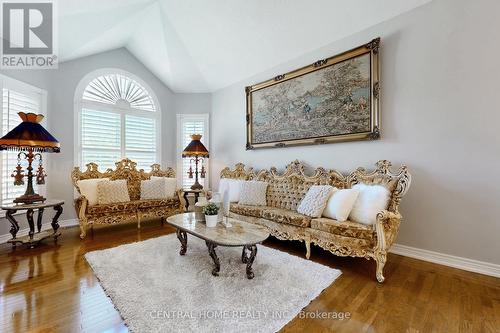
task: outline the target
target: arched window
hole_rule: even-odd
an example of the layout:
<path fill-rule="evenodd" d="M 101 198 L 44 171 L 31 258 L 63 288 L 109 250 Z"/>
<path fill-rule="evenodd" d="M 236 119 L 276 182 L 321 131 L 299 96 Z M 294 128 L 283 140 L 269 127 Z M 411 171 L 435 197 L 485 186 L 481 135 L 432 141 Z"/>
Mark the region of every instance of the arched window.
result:
<path fill-rule="evenodd" d="M 95 162 L 103 169 L 114 166 L 114 162 L 126 157 L 138 163 L 138 167 L 148 170 L 152 164 L 160 162 L 160 120 L 161 115 L 157 101 L 151 90 L 139 79 L 122 71 L 109 70 L 104 73 L 92 73 L 82 80 L 77 91 L 78 131 L 78 139 L 77 164 L 83 167 L 88 163 Z"/>

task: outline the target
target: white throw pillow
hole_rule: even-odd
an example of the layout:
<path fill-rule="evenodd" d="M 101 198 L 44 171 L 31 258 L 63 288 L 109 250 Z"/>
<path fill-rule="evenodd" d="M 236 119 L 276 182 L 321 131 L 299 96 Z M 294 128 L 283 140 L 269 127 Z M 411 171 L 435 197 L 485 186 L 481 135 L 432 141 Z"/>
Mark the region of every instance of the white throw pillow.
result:
<path fill-rule="evenodd" d="M 237 179 L 221 178 L 219 182 L 219 188 L 218 192 L 222 196 L 223 196 L 225 191 L 227 190 L 229 194 L 229 198 L 230 202 L 237 202 L 240 200 L 241 188 L 243 182 L 245 181 Z"/>
<path fill-rule="evenodd" d="M 130 199 L 126 179 L 120 180 L 99 182 L 97 187 L 98 197 L 98 204 L 108 204 L 126 202 L 130 201 Z"/>
<path fill-rule="evenodd" d="M 312 217 L 320 217 L 324 210 L 328 200 L 334 188 L 328 185 L 312 185 L 309 189 L 305 196 L 302 200 L 297 208 L 298 213 Z"/>
<path fill-rule="evenodd" d="M 165 186 L 165 182 L 164 177 L 156 177 L 155 179 L 145 180 L 141 181 L 141 189 L 140 198 L 141 200 L 154 199 L 166 199 L 170 196 L 167 195 L 167 187 Z"/>
<path fill-rule="evenodd" d="M 109 181 L 109 178 L 95 178 L 93 179 L 89 179 L 81 180 L 77 181 L 77 185 L 79 189 L 82 196 L 85 196 L 88 201 L 88 205 L 91 206 L 95 205 L 98 203 L 98 199 L 97 188 L 99 182 L 104 181 Z"/>
<path fill-rule="evenodd" d="M 334 219 L 340 222 L 343 222 L 347 220 L 359 194 L 359 190 L 355 189 L 335 189 L 333 193 L 328 200 L 328 201 L 322 215 L 329 218 Z"/>
<path fill-rule="evenodd" d="M 268 184 L 267 182 L 259 181 L 241 181 L 241 191 L 238 203 L 241 204 L 247 205 L 262 206 L 266 206 L 266 195 Z"/>
<path fill-rule="evenodd" d="M 176 178 L 168 177 L 164 177 L 152 176 L 151 179 L 152 180 L 160 179 L 163 180 L 165 188 L 166 198 L 171 198 L 175 197 L 177 186 L 177 180 Z"/>
<path fill-rule="evenodd" d="M 376 220 L 376 216 L 379 212 L 388 208 L 390 197 L 390 193 L 388 189 L 381 185 L 375 185 L 357 184 L 351 188 L 359 190 L 359 195 L 349 216 L 349 220 L 368 225 L 375 224 Z"/>

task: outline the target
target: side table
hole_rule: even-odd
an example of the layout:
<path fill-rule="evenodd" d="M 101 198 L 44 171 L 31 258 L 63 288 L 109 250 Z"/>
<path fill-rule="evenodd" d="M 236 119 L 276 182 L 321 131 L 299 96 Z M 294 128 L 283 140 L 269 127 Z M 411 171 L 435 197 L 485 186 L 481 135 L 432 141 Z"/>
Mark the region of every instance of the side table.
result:
<path fill-rule="evenodd" d="M 190 207 L 188 196 L 188 194 L 194 194 L 194 202 L 197 203 L 199 198 L 200 194 L 205 193 L 205 190 L 200 190 L 184 189 L 183 192 L 183 197 L 185 201 L 185 206 L 186 212 L 189 211 L 189 205 Z"/>
<path fill-rule="evenodd" d="M 6 218 L 11 224 L 10 232 L 13 238 L 8 241 L 10 243 L 15 247 L 17 243 L 24 244 L 28 244 L 31 249 L 42 240 L 51 237 L 56 241 L 61 234 L 58 230 L 59 228 L 58 220 L 63 211 L 62 205 L 64 204 L 64 200 L 47 200 L 44 202 L 29 204 L 12 204 L 1 206 L 0 208 L 6 211 Z M 28 235 L 16 238 L 17 233 L 20 228 L 18 223 L 14 216 L 17 211 L 26 211 L 26 215 L 30 230 Z M 55 214 L 52 220 L 51 227 L 52 225 L 52 230 L 41 231 L 43 214 L 45 209 L 53 207 Z M 35 234 L 34 213 L 35 209 L 38 211 L 37 218 L 37 231 Z"/>

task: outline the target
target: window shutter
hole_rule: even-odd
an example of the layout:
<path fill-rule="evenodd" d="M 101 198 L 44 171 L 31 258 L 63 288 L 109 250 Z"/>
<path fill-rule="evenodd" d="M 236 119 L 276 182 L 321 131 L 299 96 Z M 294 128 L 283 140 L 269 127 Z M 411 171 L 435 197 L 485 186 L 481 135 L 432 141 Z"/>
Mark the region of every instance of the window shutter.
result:
<path fill-rule="evenodd" d="M 116 162 L 124 158 L 128 158 L 137 163 L 137 168 L 149 171 L 152 164 L 160 162 L 160 148 L 161 144 L 158 140 L 161 131 L 157 127 L 161 121 L 161 114 L 154 102 L 154 98 L 148 90 L 137 81 L 123 74 L 113 73 L 94 78 L 85 88 L 81 96 L 80 105 L 80 119 L 79 154 L 80 166 L 84 168 L 89 162 L 95 162 L 101 171 L 110 168 L 114 168 Z"/>
<path fill-rule="evenodd" d="M 156 162 L 156 124 L 155 119 L 149 118 L 126 115 L 125 120 L 125 151 L 126 157 L 136 162 L 139 170 L 141 168 L 147 171 L 150 170 L 150 166 Z"/>
<path fill-rule="evenodd" d="M 101 172 L 108 168 L 113 168 L 116 161 L 120 160 L 121 156 L 121 122 L 120 115 L 115 113 L 87 109 L 83 109 L 81 113 L 81 142 L 82 156 L 81 167 L 85 169 L 85 165 L 91 162 L 97 163 Z"/>
<path fill-rule="evenodd" d="M 3 136 L 22 122 L 17 112 L 34 113 L 38 114 L 42 112 L 41 103 L 41 94 L 27 94 L 5 87 L 2 90 L 2 124 L 1 135 Z M 15 169 L 18 163 L 17 156 L 19 152 L 11 151 L 2 151 L 1 177 L 2 186 L 1 198 L 2 204 L 11 204 L 15 198 L 24 194 L 26 189 L 26 184 L 23 186 L 16 186 L 13 184 L 14 180 L 11 176 Z M 26 159 L 21 159 L 21 165 L 25 171 L 28 165 Z M 38 185 L 35 183 L 33 184 L 35 192 L 38 192 Z M 33 166 L 36 171 L 38 161 L 37 160 Z M 25 177 L 25 182 L 27 182 Z"/>

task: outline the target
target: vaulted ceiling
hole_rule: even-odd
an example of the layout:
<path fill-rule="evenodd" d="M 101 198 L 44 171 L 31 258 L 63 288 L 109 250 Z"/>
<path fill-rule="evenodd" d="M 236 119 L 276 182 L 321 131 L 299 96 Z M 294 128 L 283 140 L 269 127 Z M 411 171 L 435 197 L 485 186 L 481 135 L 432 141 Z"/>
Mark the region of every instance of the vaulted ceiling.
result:
<path fill-rule="evenodd" d="M 58 3 L 59 61 L 66 61 L 121 47 L 125 47 L 151 71 L 175 92 L 210 92 L 227 86 L 337 40 L 408 11 L 431 0 L 212 0 L 65 0 Z"/>

